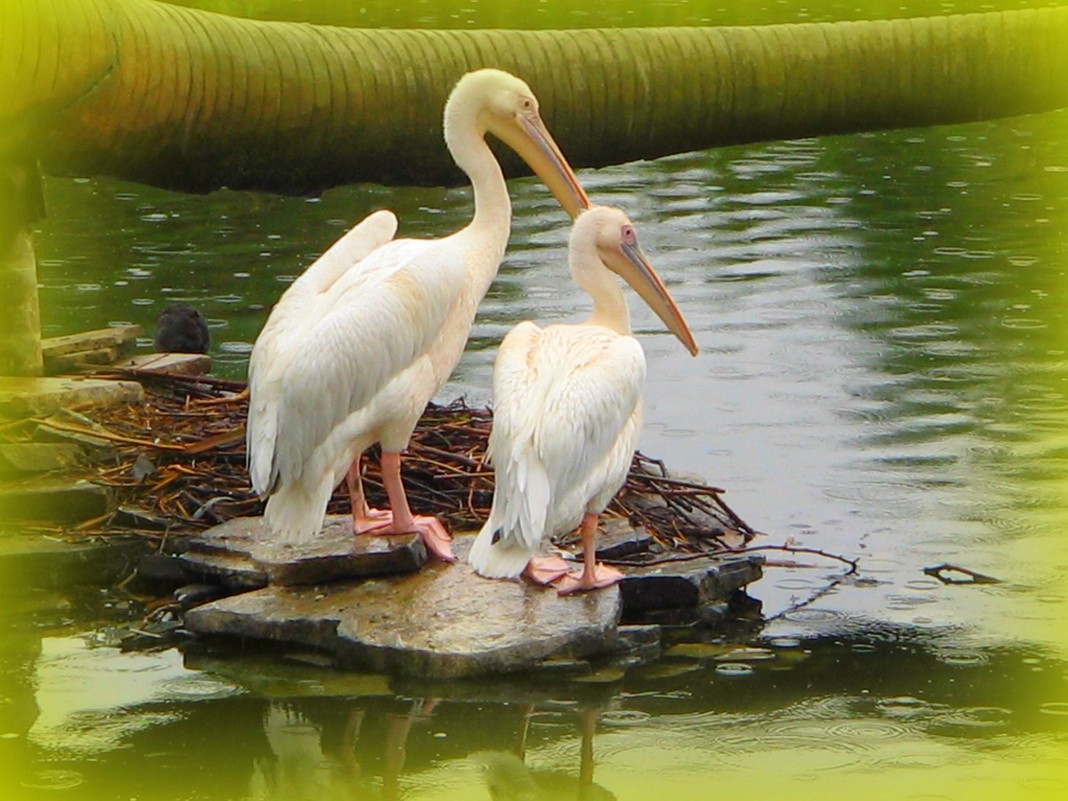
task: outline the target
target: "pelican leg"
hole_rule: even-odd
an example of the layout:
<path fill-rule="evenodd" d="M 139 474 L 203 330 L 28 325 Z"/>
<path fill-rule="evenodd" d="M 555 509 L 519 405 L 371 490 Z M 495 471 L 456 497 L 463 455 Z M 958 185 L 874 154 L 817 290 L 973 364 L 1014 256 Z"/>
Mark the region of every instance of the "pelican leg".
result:
<path fill-rule="evenodd" d="M 377 524 L 366 533 L 381 535 L 402 534 L 414 532 L 420 534 L 428 550 L 440 559 L 447 562 L 453 562 L 457 560 L 451 546 L 451 536 L 438 518 L 430 516 L 412 516 L 400 474 L 401 454 L 383 451 L 381 459 L 382 476 L 392 511 L 392 516 L 389 522 Z"/>
<path fill-rule="evenodd" d="M 613 568 L 596 563 L 595 542 L 598 520 L 598 514 L 586 513 L 583 518 L 580 530 L 583 544 L 584 564 L 581 572 L 569 573 L 556 583 L 558 594 L 565 595 L 610 586 L 620 581 L 624 577 L 621 572 Z"/>
<path fill-rule="evenodd" d="M 362 483 L 361 456 L 357 455 L 349 469 L 346 475 L 346 482 L 349 494 L 353 518 L 353 530 L 355 534 L 363 534 L 368 533 L 377 526 L 390 523 L 392 519 L 391 511 L 385 510 L 373 509 L 368 506 L 363 490 Z"/>

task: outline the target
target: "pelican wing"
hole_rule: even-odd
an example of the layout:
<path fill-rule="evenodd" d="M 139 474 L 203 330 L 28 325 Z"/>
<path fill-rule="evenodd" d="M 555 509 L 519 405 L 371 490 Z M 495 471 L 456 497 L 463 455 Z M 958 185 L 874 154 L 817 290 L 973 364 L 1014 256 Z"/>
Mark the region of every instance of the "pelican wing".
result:
<path fill-rule="evenodd" d="M 271 342 L 270 359 L 262 358 L 250 378 L 253 402 L 250 406 L 251 472 L 256 490 L 269 493 L 279 477 L 299 479 L 309 456 L 350 415 L 364 407 L 383 387 L 427 349 L 441 327 L 460 288 L 455 281 L 443 280 L 452 262 L 445 253 L 428 254 L 444 240 L 395 240 L 371 252 L 359 265 L 338 276 L 326 291 L 305 297 L 291 308 L 304 319 Z M 253 414 L 259 417 L 253 440 Z M 287 422 L 283 430 L 277 423 L 281 420 Z"/>
<path fill-rule="evenodd" d="M 271 474 L 277 429 L 277 395 L 280 388 L 276 372 L 287 362 L 293 345 L 316 319 L 310 312 L 342 275 L 359 265 L 369 255 L 393 239 L 397 228 L 397 217 L 389 210 L 380 210 L 369 215 L 342 236 L 293 282 L 272 310 L 254 346 L 249 363 L 248 382 L 251 393 L 246 433 L 248 466 L 253 487 L 261 494 L 266 494 L 274 480 Z M 271 377 L 265 376 L 269 365 L 275 368 Z"/>
<path fill-rule="evenodd" d="M 251 384 L 262 362 L 274 359 L 278 350 L 284 347 L 287 340 L 304 329 L 310 321 L 305 312 L 312 299 L 328 291 L 340 277 L 361 263 L 367 256 L 393 239 L 398 225 L 396 216 L 389 210 L 379 210 L 369 215 L 342 236 L 299 276 L 289 287 L 272 310 L 250 357 L 249 378 Z"/>
<path fill-rule="evenodd" d="M 574 511 L 552 508 L 576 493 L 582 506 L 602 488 L 587 486 L 606 474 L 601 465 L 614 449 L 639 404 L 645 377 L 645 359 L 638 341 L 594 325 L 554 326 L 541 330 L 526 322 L 512 331 L 502 344 L 495 369 L 494 391 L 495 404 L 490 453 L 496 472 L 496 492 L 500 494 L 501 536 L 533 547 L 544 537 L 553 533 L 554 521 L 568 517 Z"/>

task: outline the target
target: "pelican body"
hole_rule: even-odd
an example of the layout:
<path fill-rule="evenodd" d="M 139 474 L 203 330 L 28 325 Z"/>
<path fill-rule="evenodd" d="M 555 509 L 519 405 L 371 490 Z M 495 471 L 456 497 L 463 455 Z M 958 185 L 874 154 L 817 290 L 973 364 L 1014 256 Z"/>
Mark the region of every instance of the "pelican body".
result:
<path fill-rule="evenodd" d="M 640 433 L 646 364 L 641 344 L 631 335 L 627 302 L 613 272 L 627 281 L 694 355 L 698 351 L 691 332 L 663 284 L 639 248 L 634 227 L 621 210 L 595 206 L 577 218 L 569 240 L 569 261 L 573 280 L 594 299 L 593 314 L 586 323 L 540 327 L 529 321 L 515 326 L 501 343 L 494 369 L 494 419 L 488 449 L 495 472 L 495 490 L 490 515 L 473 544 L 467 560 L 479 574 L 492 578 L 516 577 L 523 573 L 541 583 L 556 582 L 561 594 L 611 585 L 622 577 L 619 572 L 595 563 L 594 544 L 598 518 L 625 480 Z M 548 538 L 580 527 L 585 555 L 582 573 L 569 573 L 566 561 L 534 556 L 539 547 Z"/>
<path fill-rule="evenodd" d="M 272 311 L 254 347 L 249 366 L 248 463 L 252 486 L 266 501 L 265 520 L 272 533 L 282 541 L 305 542 L 319 533 L 333 489 L 347 477 L 356 533 L 419 533 L 434 555 L 453 560 L 449 534 L 437 518 L 412 516 L 400 477 L 400 457 L 425 406 L 449 376 L 462 355 L 477 306 L 497 273 L 511 229 L 511 204 L 503 174 L 484 137 L 491 132 L 519 153 L 573 217 L 588 204 L 587 197 L 539 116 L 537 101 L 526 83 L 503 71 L 484 69 L 464 75 L 451 92 L 444 113 L 445 140 L 452 157 L 472 182 L 475 209 L 472 223 L 448 237 L 431 240 L 394 239 L 398 219 L 389 211 L 374 212 L 344 235 L 292 284 Z M 360 475 L 360 454 L 374 443 L 381 444 L 383 479 L 391 510 L 370 510 L 364 497 Z"/>

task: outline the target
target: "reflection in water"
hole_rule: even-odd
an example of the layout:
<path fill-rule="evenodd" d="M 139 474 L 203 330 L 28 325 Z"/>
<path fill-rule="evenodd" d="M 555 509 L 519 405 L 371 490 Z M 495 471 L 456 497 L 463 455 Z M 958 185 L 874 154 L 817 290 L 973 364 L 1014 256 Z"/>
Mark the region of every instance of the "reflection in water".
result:
<path fill-rule="evenodd" d="M 1028 798 L 1059 798 L 1065 789 L 1055 769 L 1068 732 L 1063 697 L 1064 664 L 1036 650 L 1006 649 L 968 653 L 954 632 L 933 633 L 869 622 L 850 637 L 837 628 L 827 635 L 768 638 L 764 647 L 716 641 L 677 644 L 658 663 L 628 669 L 608 685 L 520 678 L 438 684 L 427 701 L 405 694 L 424 683 L 408 680 L 406 690 L 390 692 L 381 682 L 309 667 L 287 667 L 235 654 L 215 658 L 224 675 L 181 670 L 170 652 L 136 658 L 103 648 L 95 659 L 71 659 L 86 648 L 83 636 L 46 643 L 29 670 L 36 680 L 40 714 L 21 729 L 3 728 L 0 754 L 20 761 L 6 776 L 24 790 L 78 786 L 91 798 L 130 798 L 147 782 L 160 789 L 153 797 L 216 799 L 475 799 L 603 799 L 693 797 L 695 782 L 756 798 L 774 792 L 783 780 L 803 782 L 819 794 L 843 792 L 862 775 L 881 777 L 905 797 L 932 783 L 978 783 L 991 793 L 948 798 L 1012 798 L 1012 787 L 1026 780 L 1035 790 Z M 7 660 L 3 690 L 27 698 L 25 683 L 10 684 L 15 664 Z M 100 687 L 107 670 L 121 672 L 121 692 Z M 813 629 L 830 622 L 810 616 L 802 620 Z M 719 669 L 725 665 L 745 665 L 746 672 Z"/>
<path fill-rule="evenodd" d="M 263 727 L 271 755 L 255 760 L 249 794 L 250 801 L 282 801 L 348 799 L 354 797 L 395 801 L 401 798 L 399 779 L 406 757 L 406 742 L 413 722 L 431 714 L 436 701 L 415 702 L 409 714 L 389 714 L 385 737 L 382 743 L 382 775 L 380 783 L 364 774 L 359 755 L 370 750 L 360 739 L 366 711 L 355 703 L 349 708 L 339 737 L 332 747 L 325 746 L 322 730 L 307 719 L 297 707 L 283 703 L 271 703 L 264 714 Z"/>
<path fill-rule="evenodd" d="M 249 801 L 364 798 L 397 801 L 412 794 L 402 789 L 408 741 L 414 725 L 427 725 L 440 699 L 414 700 L 406 713 L 387 712 L 357 699 L 341 704 L 344 710 L 339 732 L 335 726 L 338 710 L 328 719 L 315 722 L 293 701 L 273 701 L 264 710 L 263 729 L 269 753 L 254 759 L 248 794 Z M 478 770 L 493 801 L 613 801 L 616 796 L 594 783 L 593 741 L 597 712 L 589 709 L 579 713 L 580 761 L 577 776 L 563 769 L 532 768 L 525 763 L 527 733 L 533 707 L 527 705 L 513 751 L 481 750 L 467 757 Z M 378 730 L 368 737 L 362 734 L 368 716 L 385 726 L 384 734 Z M 380 776 L 364 771 L 367 761 L 378 765 Z M 409 781 L 406 785 L 418 796 L 418 783 Z"/>

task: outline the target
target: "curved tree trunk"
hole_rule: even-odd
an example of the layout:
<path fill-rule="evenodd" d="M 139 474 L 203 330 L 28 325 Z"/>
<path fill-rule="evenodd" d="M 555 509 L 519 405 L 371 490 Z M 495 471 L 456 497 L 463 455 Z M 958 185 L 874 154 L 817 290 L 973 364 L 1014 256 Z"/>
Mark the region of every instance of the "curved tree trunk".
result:
<path fill-rule="evenodd" d="M 0 156 L 39 157 L 47 173 L 104 173 L 167 187 L 200 191 L 222 186 L 304 192 L 347 182 L 446 183 L 458 178 L 441 142 L 441 111 L 448 89 L 464 71 L 491 64 L 524 76 L 539 96 L 551 129 L 574 166 L 596 166 L 731 143 L 1004 116 L 1068 106 L 1068 68 L 1068 7 L 887 21 L 745 27 L 543 31 L 362 30 L 238 19 L 146 0 L 7 0 L 0 25 Z"/>

